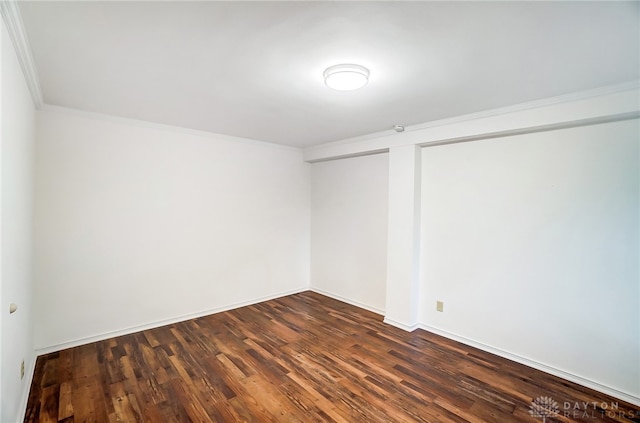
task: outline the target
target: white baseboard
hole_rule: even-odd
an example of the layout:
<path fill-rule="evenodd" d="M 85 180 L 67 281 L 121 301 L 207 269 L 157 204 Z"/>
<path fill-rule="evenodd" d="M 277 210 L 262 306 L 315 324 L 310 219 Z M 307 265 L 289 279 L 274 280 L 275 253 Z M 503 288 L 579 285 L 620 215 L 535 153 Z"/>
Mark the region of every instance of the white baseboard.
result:
<path fill-rule="evenodd" d="M 411 332 L 420 327 L 421 326 L 417 323 L 416 323 L 409 325 L 400 322 L 386 317 L 384 319 L 384 323 L 388 324 L 401 329 L 408 332 Z"/>
<path fill-rule="evenodd" d="M 424 330 L 459 342 L 527 366 L 550 374 L 597 391 L 629 403 L 640 407 L 640 397 L 635 396 L 601 384 L 547 365 L 526 358 L 470 339 L 455 334 L 427 325 L 420 324 L 418 327 Z"/>
<path fill-rule="evenodd" d="M 58 351 L 120 336 L 127 335 L 138 332 L 188 320 L 234 309 L 302 292 L 307 291 L 307 287 L 297 289 L 283 292 L 267 296 L 256 298 L 246 301 L 231 304 L 206 310 L 170 318 L 146 324 L 134 326 L 119 330 L 107 332 L 87 337 L 80 338 L 73 340 L 57 344 L 36 349 L 36 356 L 39 356 Z"/>
<path fill-rule="evenodd" d="M 314 287 L 310 287 L 309 290 L 345 303 L 364 309 L 380 315 L 384 315 L 384 310 L 362 303 L 342 296 L 325 290 Z"/>
<path fill-rule="evenodd" d="M 30 391 L 31 386 L 33 381 L 37 356 L 34 354 L 31 358 L 27 368 L 25 370 L 25 376 L 21 398 L 19 411 L 20 413 L 18 417 L 19 418 L 18 422 L 23 422 L 25 418 Z"/>
<path fill-rule="evenodd" d="M 27 381 L 22 395 L 21 404 L 22 415 L 20 421 L 24 420 L 30 388 L 34 375 L 37 356 L 115 337 L 134 333 L 200 317 L 234 309 L 310 290 L 317 293 L 384 316 L 384 310 L 361 303 L 321 289 L 304 287 L 298 289 L 215 308 L 146 324 L 83 338 L 38 349 L 26 372 Z M 578 376 L 485 344 L 424 324 L 407 325 L 385 317 L 383 322 L 409 332 L 418 328 L 462 343 L 513 361 L 553 375 L 640 407 L 640 397 L 635 396 Z"/>

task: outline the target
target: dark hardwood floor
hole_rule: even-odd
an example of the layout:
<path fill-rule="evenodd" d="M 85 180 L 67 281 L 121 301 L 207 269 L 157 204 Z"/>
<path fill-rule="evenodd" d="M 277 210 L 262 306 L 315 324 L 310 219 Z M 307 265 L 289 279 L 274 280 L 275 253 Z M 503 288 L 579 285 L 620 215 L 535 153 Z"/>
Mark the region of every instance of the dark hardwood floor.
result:
<path fill-rule="evenodd" d="M 26 422 L 429 422 L 537 422 L 575 421 L 640 422 L 640 411 L 637 407 L 550 375 L 421 330 L 408 333 L 383 323 L 381 316 L 312 292 L 304 292 L 259 304 L 69 349 L 39 357 L 26 413 Z M 544 407 L 532 416 L 532 401 L 542 402 L 546 396 L 557 402 L 558 409 Z"/>

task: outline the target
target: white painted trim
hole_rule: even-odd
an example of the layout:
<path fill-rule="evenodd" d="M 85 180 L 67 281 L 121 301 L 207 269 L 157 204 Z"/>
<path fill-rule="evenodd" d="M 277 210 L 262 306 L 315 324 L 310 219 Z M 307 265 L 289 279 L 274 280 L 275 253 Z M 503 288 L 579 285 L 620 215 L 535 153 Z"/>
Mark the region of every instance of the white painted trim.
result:
<path fill-rule="evenodd" d="M 22 395 L 20 406 L 21 412 L 20 421 L 24 420 L 30 387 L 34 376 L 36 360 L 39 356 L 53 352 L 115 337 L 134 333 L 204 316 L 234 309 L 310 290 L 317 293 L 378 314 L 383 314 L 381 310 L 363 304 L 317 288 L 302 288 L 295 290 L 289 291 L 278 294 L 204 311 L 181 316 L 152 323 L 75 340 L 36 350 L 36 356 L 32 361 L 27 373 L 26 387 Z M 508 352 L 428 325 L 418 324 L 409 326 L 391 319 L 383 318 L 385 323 L 409 332 L 419 328 L 424 330 L 462 343 L 513 361 L 553 375 L 595 390 L 635 405 L 640 406 L 640 398 L 578 376 Z"/>
<path fill-rule="evenodd" d="M 361 308 L 380 315 L 384 316 L 384 310 L 374 307 L 368 305 L 357 301 L 352 300 L 337 294 L 314 287 L 309 288 L 310 292 L 311 291 L 342 302 Z"/>
<path fill-rule="evenodd" d="M 304 149 L 304 161 L 313 162 L 366 154 L 403 145 L 423 145 L 431 143 L 439 143 L 451 139 L 478 137 L 490 134 L 494 135 L 514 131 L 526 132 L 528 130 L 539 131 L 544 127 L 586 125 L 640 111 L 640 84 L 636 81 L 628 83 L 551 98 L 427 123 L 406 127 L 404 132 L 385 131 L 368 135 L 315 146 Z"/>
<path fill-rule="evenodd" d="M 240 142 L 270 148 L 274 148 L 300 152 L 302 148 L 264 141 L 210 132 L 182 127 L 163 124 L 147 121 L 105 114 L 94 112 L 90 112 L 77 109 L 47 104 L 43 104 L 40 110 L 44 112 L 67 114 L 90 119 L 98 120 L 143 128 L 158 130 L 202 137 L 223 141 L 238 143 Z"/>
<path fill-rule="evenodd" d="M 558 104 L 569 103 L 594 98 L 605 96 L 625 91 L 636 90 L 640 88 L 640 81 L 628 81 L 624 83 L 608 86 L 557 96 L 532 101 L 508 106 L 454 117 L 410 126 L 404 129 L 415 130 L 420 130 L 433 127 L 455 124 L 461 122 L 508 114 L 521 111 L 541 108 Z"/>
<path fill-rule="evenodd" d="M 389 318 L 385 317 L 383 321 L 385 323 L 403 330 L 408 332 L 412 332 L 420 327 L 421 326 L 417 323 L 411 325 L 407 325 L 405 324 Z"/>
<path fill-rule="evenodd" d="M 350 154 L 344 155 L 337 157 L 330 157 L 322 158 L 314 160 L 305 160 L 306 162 L 313 163 L 317 163 L 325 161 L 331 161 L 351 158 L 356 157 L 360 157 L 372 155 L 383 154 L 389 153 L 390 149 L 388 148 L 381 148 L 383 149 L 367 151 L 359 153 Z"/>
<path fill-rule="evenodd" d="M 28 402 L 30 392 L 30 388 L 32 384 L 35 372 L 35 368 L 37 359 L 37 355 L 33 355 L 29 368 L 25 372 L 25 379 L 23 385 L 23 390 L 19 407 L 20 413 L 18 417 L 18 422 L 23 422 L 25 418 Z"/>
<path fill-rule="evenodd" d="M 439 140 L 421 143 L 417 144 L 422 147 L 426 147 L 465 142 L 495 138 L 513 136 L 565 129 L 616 122 L 640 118 L 640 111 L 629 112 L 574 121 L 563 122 L 552 124 L 529 127 L 503 131 L 499 132 L 491 132 L 463 137 Z"/>
<path fill-rule="evenodd" d="M 567 372 L 509 352 L 467 338 L 428 325 L 420 324 L 419 328 L 424 330 L 464 344 L 527 366 L 550 374 L 597 391 L 637 406 L 640 406 L 640 397 L 635 396 Z M 541 391 L 540 395 L 547 395 Z"/>
<path fill-rule="evenodd" d="M 406 126 L 403 132 L 420 130 L 438 126 L 450 125 L 462 122 L 507 114 L 520 111 L 540 108 L 557 104 L 568 103 L 581 100 L 598 97 L 625 91 L 636 90 L 640 88 L 640 81 L 628 81 L 624 83 L 602 87 L 596 89 L 588 90 L 526 102 L 499 108 L 486 110 L 478 112 Z M 306 150 L 312 151 L 317 148 L 353 143 L 357 143 L 381 137 L 396 134 L 396 131 L 392 129 L 331 142 L 315 146 L 308 147 Z"/>
<path fill-rule="evenodd" d="M 81 338 L 49 346 L 36 349 L 36 356 L 39 356 L 54 352 L 116 337 L 135 333 L 197 318 L 239 308 L 303 292 L 308 291 L 307 286 L 299 289 L 283 292 L 272 295 L 257 298 L 211 309 L 179 316 L 141 325 L 134 326 L 124 329 L 102 333 L 100 334 Z"/>
<path fill-rule="evenodd" d="M 13 44 L 28 87 L 37 110 L 43 106 L 43 97 L 39 82 L 38 74 L 32 54 L 30 46 L 19 9 L 17 1 L 0 1 L 0 13 L 4 21 L 11 40 Z"/>

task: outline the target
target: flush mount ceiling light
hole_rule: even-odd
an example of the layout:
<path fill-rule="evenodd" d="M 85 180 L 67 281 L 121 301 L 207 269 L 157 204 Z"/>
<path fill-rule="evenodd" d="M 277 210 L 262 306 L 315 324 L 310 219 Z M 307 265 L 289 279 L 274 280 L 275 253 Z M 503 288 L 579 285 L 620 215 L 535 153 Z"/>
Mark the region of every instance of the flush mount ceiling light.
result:
<path fill-rule="evenodd" d="M 369 76 L 369 70 L 363 66 L 352 64 L 340 64 L 327 68 L 323 73 L 325 84 L 332 89 L 343 91 L 347 91 L 359 89 L 367 84 Z"/>

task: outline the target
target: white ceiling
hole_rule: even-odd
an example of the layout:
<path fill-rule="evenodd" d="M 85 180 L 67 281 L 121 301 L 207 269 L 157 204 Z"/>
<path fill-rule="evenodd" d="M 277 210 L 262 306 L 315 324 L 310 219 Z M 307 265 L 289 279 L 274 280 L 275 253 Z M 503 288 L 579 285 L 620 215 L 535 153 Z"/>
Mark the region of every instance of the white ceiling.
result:
<path fill-rule="evenodd" d="M 20 9 L 37 69 L 45 103 L 118 116 L 301 147 L 314 145 L 390 129 L 395 124 L 410 125 L 640 79 L 640 2 L 163 2 L 64 2 L 20 2 Z M 323 85 L 322 72 L 326 67 L 340 63 L 357 63 L 371 69 L 370 83 L 359 91 L 335 92 Z"/>

